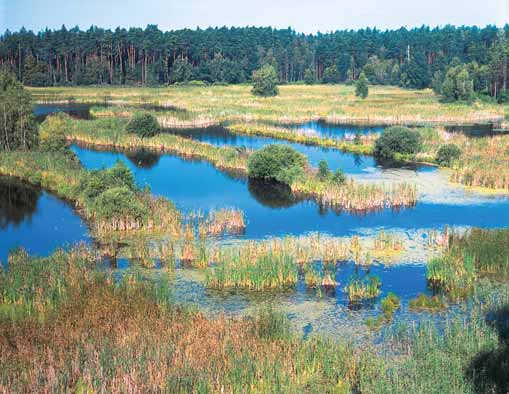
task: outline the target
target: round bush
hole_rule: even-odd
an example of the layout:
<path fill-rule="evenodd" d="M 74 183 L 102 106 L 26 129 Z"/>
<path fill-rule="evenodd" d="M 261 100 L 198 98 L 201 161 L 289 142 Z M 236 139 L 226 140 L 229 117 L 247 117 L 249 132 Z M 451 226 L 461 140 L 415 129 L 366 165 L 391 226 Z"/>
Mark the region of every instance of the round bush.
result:
<path fill-rule="evenodd" d="M 153 115 L 149 113 L 136 113 L 126 126 L 126 131 L 137 135 L 141 138 L 150 138 L 159 133 L 160 129 L 157 119 Z"/>
<path fill-rule="evenodd" d="M 460 149 L 457 145 L 453 144 L 447 144 L 441 146 L 438 151 L 436 156 L 436 160 L 438 164 L 445 166 L 450 166 L 453 161 L 458 159 L 462 153 Z"/>
<path fill-rule="evenodd" d="M 307 160 L 305 156 L 288 146 L 275 144 L 267 146 L 253 153 L 248 160 L 248 174 L 250 178 L 272 180 L 290 185 L 295 179 L 303 173 L 304 169 L 307 165 Z"/>
<path fill-rule="evenodd" d="M 92 206 L 92 209 L 97 219 L 101 220 L 122 219 L 127 217 L 144 220 L 148 215 L 148 211 L 146 207 L 142 205 L 140 201 L 136 197 L 135 193 L 126 187 L 114 187 L 103 192 L 97 197 Z"/>
<path fill-rule="evenodd" d="M 421 148 L 421 139 L 419 133 L 408 128 L 400 126 L 394 126 L 384 130 L 381 136 L 376 141 L 374 152 L 375 156 L 382 159 L 393 159 L 396 154 L 409 155 L 417 153 Z"/>

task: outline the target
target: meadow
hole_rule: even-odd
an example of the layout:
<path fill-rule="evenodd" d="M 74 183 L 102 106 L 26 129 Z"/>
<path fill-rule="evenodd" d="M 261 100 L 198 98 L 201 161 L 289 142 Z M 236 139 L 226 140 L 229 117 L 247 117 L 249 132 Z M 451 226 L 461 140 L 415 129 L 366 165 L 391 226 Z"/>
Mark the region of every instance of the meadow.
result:
<path fill-rule="evenodd" d="M 501 122 L 504 118 L 503 107 L 493 103 L 477 102 L 471 106 L 460 103 L 440 103 L 438 97 L 430 90 L 408 90 L 394 87 L 376 86 L 370 87 L 370 95 L 364 100 L 355 97 L 353 86 L 341 85 L 280 85 L 280 95 L 270 98 L 258 98 L 251 95 L 251 85 L 213 86 L 189 86 L 183 85 L 160 88 L 117 88 L 113 87 L 83 88 L 31 88 L 34 99 L 39 102 L 65 102 L 69 101 L 101 104 L 130 105 L 155 105 L 161 108 L 167 107 L 170 111 L 166 116 L 168 126 L 177 127 L 203 126 L 225 122 L 234 123 L 301 123 L 311 120 L 323 119 L 330 123 L 355 123 L 380 125 L 405 124 L 450 124 L 483 123 L 490 121 Z M 176 115 L 171 115 L 171 108 L 177 108 Z"/>

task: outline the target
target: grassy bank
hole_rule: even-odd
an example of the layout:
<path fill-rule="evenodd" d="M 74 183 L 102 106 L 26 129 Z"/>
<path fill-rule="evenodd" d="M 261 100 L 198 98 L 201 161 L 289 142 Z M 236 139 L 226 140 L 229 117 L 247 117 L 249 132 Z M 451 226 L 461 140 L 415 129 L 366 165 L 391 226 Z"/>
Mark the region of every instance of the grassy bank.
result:
<path fill-rule="evenodd" d="M 68 253 L 58 252 L 49 258 L 35 259 L 20 253 L 11 257 L 8 271 L 0 271 L 0 393 L 46 392 L 50 393 L 133 392 L 196 393 L 409 393 L 482 393 L 503 392 L 507 387 L 503 362 L 508 350 L 505 341 L 507 310 L 502 308 L 509 303 L 509 294 L 506 290 L 484 298 L 482 303 L 476 303 L 468 319 L 450 321 L 441 331 L 431 322 L 412 329 L 401 329 L 376 349 L 371 344 L 356 345 L 315 336 L 305 340 L 293 334 L 285 317 L 271 309 L 262 310 L 249 319 L 206 318 L 201 314 L 173 304 L 171 300 L 171 285 L 167 276 L 151 281 L 143 280 L 135 270 L 116 281 L 110 272 L 95 270 L 95 261 L 88 251 L 79 249 Z"/>
<path fill-rule="evenodd" d="M 118 234 L 133 232 L 148 232 L 165 233 L 171 236 L 180 234 L 181 219 L 180 214 L 171 202 L 161 198 L 155 198 L 137 188 L 127 168 L 121 166 L 117 166 L 111 169 L 92 172 L 86 171 L 70 152 L 15 151 L 3 153 L 0 158 L 0 174 L 15 177 L 35 185 L 39 185 L 73 204 L 78 211 L 90 225 L 93 235 L 99 237 L 106 237 Z"/>

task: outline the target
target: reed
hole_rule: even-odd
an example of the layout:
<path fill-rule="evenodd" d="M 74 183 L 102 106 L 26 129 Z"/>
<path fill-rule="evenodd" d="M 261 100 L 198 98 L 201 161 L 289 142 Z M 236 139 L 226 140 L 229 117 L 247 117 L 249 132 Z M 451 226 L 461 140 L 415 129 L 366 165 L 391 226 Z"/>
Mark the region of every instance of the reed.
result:
<path fill-rule="evenodd" d="M 480 277 L 491 277 L 502 279 L 509 277 L 509 254 L 508 250 L 509 240 L 509 230 L 504 229 L 487 230 L 483 229 L 473 228 L 463 234 L 455 233 L 449 233 L 448 248 L 441 256 L 431 259 L 427 267 L 427 276 L 428 282 L 433 288 L 442 291 L 454 300 L 468 296 L 473 290 L 476 280 Z"/>
<path fill-rule="evenodd" d="M 409 309 L 412 311 L 421 312 L 425 311 L 429 312 L 434 313 L 440 312 L 445 310 L 447 306 L 445 298 L 442 296 L 437 295 L 431 296 L 424 294 L 419 294 L 416 298 L 409 301 Z"/>
<path fill-rule="evenodd" d="M 60 251 L 47 258 L 32 258 L 21 252 L 12 257 L 9 270 L 0 270 L 0 393 L 37 392 L 65 393 L 72 392 L 106 392 L 114 394 L 129 392 L 161 392 L 176 393 L 205 392 L 218 393 L 257 392 L 378 393 L 437 392 L 443 393 L 474 392 L 480 384 L 496 392 L 502 387 L 483 373 L 483 366 L 476 363 L 480 354 L 495 356 L 506 351 L 503 339 L 484 317 L 488 311 L 501 311 L 501 307 L 509 303 L 509 289 L 499 289 L 473 305 L 467 318 L 452 320 L 439 330 L 432 320 L 410 329 L 400 329 L 393 335 L 389 333 L 378 348 L 368 344 L 355 344 L 314 335 L 305 340 L 294 335 L 285 316 L 273 308 L 263 308 L 251 318 L 232 320 L 221 315 L 209 320 L 198 312 L 173 304 L 167 274 L 149 281 L 135 271 L 126 273 L 120 281 L 107 271 L 95 269 L 97 261 L 87 250 Z M 480 382 L 473 383 L 470 376 L 479 376 Z"/>
<path fill-rule="evenodd" d="M 227 125 L 228 130 L 235 134 L 250 135 L 254 135 L 279 139 L 285 140 L 308 145 L 313 145 L 337 149 L 341 151 L 364 155 L 371 155 L 373 151 L 374 142 L 377 136 L 371 135 L 360 135 L 358 140 L 348 139 L 327 138 L 319 136 L 300 133 L 287 127 L 282 127 L 260 124 L 238 124 L 236 123 Z"/>
<path fill-rule="evenodd" d="M 360 302 L 364 300 L 369 300 L 374 299 L 378 297 L 381 291 L 380 289 L 381 285 L 380 279 L 376 276 L 369 275 L 363 278 L 354 277 L 350 278 L 349 282 L 345 288 L 345 292 L 347 292 L 350 303 Z"/>
<path fill-rule="evenodd" d="M 297 267 L 293 259 L 289 256 L 268 254 L 268 255 L 258 257 L 255 261 L 248 264 L 242 261 L 238 255 L 233 255 L 228 259 L 223 261 L 212 268 L 207 273 L 206 282 L 206 286 L 215 289 L 240 288 L 258 291 L 270 289 L 293 287 L 297 283 L 298 277 L 298 272 Z"/>

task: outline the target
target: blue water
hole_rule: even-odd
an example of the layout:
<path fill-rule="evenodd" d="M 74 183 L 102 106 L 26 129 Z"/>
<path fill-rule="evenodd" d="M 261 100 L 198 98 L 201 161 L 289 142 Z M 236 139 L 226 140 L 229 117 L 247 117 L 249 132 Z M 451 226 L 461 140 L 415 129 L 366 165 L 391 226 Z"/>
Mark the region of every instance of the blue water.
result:
<path fill-rule="evenodd" d="M 372 156 L 354 154 L 342 152 L 338 150 L 303 144 L 290 142 L 278 139 L 255 136 L 249 136 L 232 133 L 221 127 L 208 127 L 210 128 L 185 130 L 168 130 L 172 133 L 203 142 L 209 143 L 216 146 L 228 146 L 256 150 L 271 144 L 285 144 L 306 155 L 311 165 L 317 167 L 320 160 L 325 160 L 328 164 L 330 169 L 334 171 L 340 169 L 347 174 L 359 174 L 368 171 L 380 171 L 383 169 L 381 164 L 376 161 Z M 345 136 L 355 134 L 357 128 L 353 127 L 339 126 L 328 126 L 318 122 L 314 122 L 299 127 L 313 128 L 317 133 L 328 137 L 330 133 Z M 435 167 L 425 166 L 418 166 L 413 169 L 420 171 L 434 171 Z M 375 132 L 371 129 L 359 129 L 362 133 L 367 134 Z M 382 129 L 374 129 L 378 133 Z"/>
<path fill-rule="evenodd" d="M 125 162 L 134 173 L 137 181 L 141 185 L 148 185 L 154 194 L 167 197 L 176 203 L 177 207 L 185 211 L 196 209 L 208 210 L 220 207 L 235 207 L 244 210 L 248 223 L 245 236 L 249 238 L 258 238 L 288 234 L 300 234 L 317 231 L 338 235 L 352 235 L 364 229 L 397 228 L 406 230 L 422 228 L 441 228 L 446 225 L 452 226 L 504 227 L 509 225 L 509 200 L 487 200 L 483 203 L 462 205 L 427 203 L 418 203 L 416 207 L 397 210 L 386 209 L 381 211 L 359 214 L 348 212 L 338 213 L 321 208 L 313 201 L 296 201 L 282 191 L 255 185 L 243 179 L 235 179 L 221 172 L 206 162 L 190 161 L 168 155 L 162 155 L 152 167 L 138 167 L 122 153 L 104 152 L 73 146 L 72 148 L 87 169 L 96 169 L 112 166 L 118 160 Z"/>
<path fill-rule="evenodd" d="M 82 241 L 86 242 L 90 241 L 87 231 L 87 226 L 68 204 L 47 193 L 6 177 L 0 177 L 0 261 L 6 263 L 9 251 L 22 245 L 30 254 L 47 255 L 59 247 L 73 244 Z"/>

